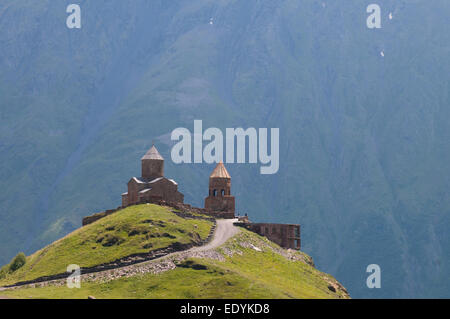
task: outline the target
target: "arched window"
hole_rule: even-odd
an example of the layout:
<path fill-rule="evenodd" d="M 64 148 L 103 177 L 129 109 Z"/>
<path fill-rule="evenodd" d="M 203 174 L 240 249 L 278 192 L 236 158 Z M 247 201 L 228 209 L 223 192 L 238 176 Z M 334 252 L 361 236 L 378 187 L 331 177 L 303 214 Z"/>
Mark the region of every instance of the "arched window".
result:
<path fill-rule="evenodd" d="M 222 189 L 221 192 L 221 193 L 222 198 L 225 194 L 225 190 Z"/>
<path fill-rule="evenodd" d="M 215 188 L 213 191 L 213 196 L 216 197 L 217 195 L 217 191 Z"/>

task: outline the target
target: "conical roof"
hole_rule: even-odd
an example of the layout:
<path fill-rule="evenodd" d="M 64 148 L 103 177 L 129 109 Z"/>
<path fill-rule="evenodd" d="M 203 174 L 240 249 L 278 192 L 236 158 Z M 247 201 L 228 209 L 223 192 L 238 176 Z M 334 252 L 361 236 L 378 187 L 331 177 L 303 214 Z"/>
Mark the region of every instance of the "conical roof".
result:
<path fill-rule="evenodd" d="M 142 160 L 164 160 L 164 159 L 160 154 L 154 145 L 150 148 L 150 149 L 142 158 Z"/>
<path fill-rule="evenodd" d="M 229 174 L 222 161 L 220 162 L 219 162 L 213 171 L 210 176 L 210 178 L 230 178 L 231 180 L 231 176 Z"/>

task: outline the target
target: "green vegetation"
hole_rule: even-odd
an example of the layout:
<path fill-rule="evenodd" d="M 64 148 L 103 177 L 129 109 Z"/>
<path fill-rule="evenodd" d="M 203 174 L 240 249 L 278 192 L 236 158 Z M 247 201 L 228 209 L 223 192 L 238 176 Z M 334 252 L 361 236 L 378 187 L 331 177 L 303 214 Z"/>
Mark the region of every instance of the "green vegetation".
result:
<path fill-rule="evenodd" d="M 348 297 L 334 278 L 317 270 L 312 266 L 310 257 L 300 252 L 289 252 L 290 259 L 286 257 L 287 252 L 268 240 L 243 229 L 239 234 L 232 238 L 222 247 L 217 250 L 225 257 L 221 259 L 199 258 L 192 258 L 179 262 L 176 269 L 156 274 L 137 275 L 132 277 L 119 279 L 104 283 L 92 282 L 82 282 L 81 289 L 70 289 L 64 286 L 60 287 L 52 286 L 40 288 L 23 288 L 15 290 L 0 292 L 6 296 L 20 298 L 86 298 L 91 295 L 97 298 L 344 298 Z M 336 292 L 330 291 L 330 286 L 335 287 Z"/>
<path fill-rule="evenodd" d="M 24 253 L 22 252 L 15 256 L 10 265 L 9 268 L 11 272 L 15 272 L 26 264 L 26 257 Z"/>
<path fill-rule="evenodd" d="M 24 253 L 20 252 L 21 253 L 17 254 L 9 264 L 4 266 L 0 268 L 0 279 L 4 278 L 9 274 L 13 273 L 22 267 L 26 264 L 26 257 Z"/>
<path fill-rule="evenodd" d="M 143 253 L 168 246 L 176 242 L 184 244 L 197 243 L 208 236 L 213 223 L 205 220 L 184 219 L 179 217 L 166 208 L 155 205 L 140 205 L 127 208 L 79 229 L 28 257 L 25 266 L 19 269 L 19 266 L 25 262 L 23 254 L 19 254 L 11 263 L 10 268 L 18 270 L 1 280 L 0 285 L 13 283 L 65 272 L 68 265 L 76 264 L 82 267 L 90 267 L 109 262 L 137 253 Z"/>

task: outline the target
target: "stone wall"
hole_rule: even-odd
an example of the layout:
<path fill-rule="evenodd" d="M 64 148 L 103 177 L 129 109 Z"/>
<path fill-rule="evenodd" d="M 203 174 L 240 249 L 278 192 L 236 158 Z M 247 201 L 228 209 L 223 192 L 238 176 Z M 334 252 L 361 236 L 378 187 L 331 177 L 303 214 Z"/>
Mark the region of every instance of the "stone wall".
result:
<path fill-rule="evenodd" d="M 122 209 L 122 207 L 118 207 L 117 209 L 106 210 L 106 211 L 94 214 L 95 215 L 88 216 L 83 218 L 82 222 L 82 226 L 84 226 L 92 223 L 96 221 L 112 214 Z"/>
<path fill-rule="evenodd" d="M 143 159 L 142 161 L 141 159 L 141 176 L 144 178 L 149 179 L 153 179 L 164 176 L 164 160 L 147 159 Z"/>
<path fill-rule="evenodd" d="M 117 209 L 109 210 L 95 214 L 90 216 L 84 217 L 82 221 L 82 225 L 85 226 L 90 224 L 100 219 L 110 215 L 119 211 L 127 207 L 143 204 L 149 203 L 150 204 L 154 204 L 162 206 L 167 206 L 186 213 L 191 212 L 199 214 L 203 214 L 218 219 L 222 218 L 225 219 L 234 219 L 236 215 L 232 212 L 210 212 L 203 208 L 194 207 L 188 204 L 175 202 L 171 202 L 163 200 L 156 198 L 150 198 L 146 200 L 136 204 L 129 205 L 125 207 L 118 207 Z"/>
<path fill-rule="evenodd" d="M 212 212 L 229 212 L 234 215 L 235 213 L 235 197 L 226 195 L 223 196 L 219 194 L 216 196 L 208 196 L 205 200 L 205 209 Z"/>
<path fill-rule="evenodd" d="M 280 246 L 284 248 L 290 249 L 301 250 L 300 225 L 296 224 L 283 224 L 261 223 L 252 223 L 240 222 L 235 224 L 236 226 L 240 226 L 245 228 L 258 234 L 266 237 Z"/>

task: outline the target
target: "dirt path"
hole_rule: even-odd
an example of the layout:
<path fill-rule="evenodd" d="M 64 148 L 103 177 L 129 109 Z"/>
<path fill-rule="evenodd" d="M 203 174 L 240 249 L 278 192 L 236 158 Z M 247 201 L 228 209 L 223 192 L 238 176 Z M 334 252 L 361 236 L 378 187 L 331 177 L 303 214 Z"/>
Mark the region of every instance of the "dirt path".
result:
<path fill-rule="evenodd" d="M 213 238 L 209 243 L 203 246 L 191 248 L 190 251 L 204 251 L 214 249 L 222 245 L 230 238 L 237 234 L 239 231 L 238 227 L 234 226 L 233 223 L 238 221 L 235 219 L 225 219 L 223 220 L 217 220 L 217 224 L 216 229 L 214 233 Z"/>
<path fill-rule="evenodd" d="M 233 223 L 237 221 L 237 219 L 220 219 L 222 220 L 217 220 L 216 227 L 211 241 L 205 245 L 198 247 L 194 247 L 184 251 L 175 252 L 149 261 L 146 261 L 132 265 L 116 268 L 94 273 L 82 274 L 81 276 L 82 280 L 112 280 L 123 277 L 127 277 L 147 273 L 157 273 L 177 268 L 173 260 L 177 258 L 184 258 L 197 255 L 211 251 L 221 246 L 229 239 L 239 232 L 239 227 L 234 226 Z M 37 287 L 45 286 L 51 283 L 62 285 L 66 284 L 66 279 L 59 279 L 23 286 L 22 287 L 32 286 L 30 287 L 39 286 Z M 0 287 L 0 292 L 9 289 L 13 289 L 16 287 L 4 288 Z"/>

